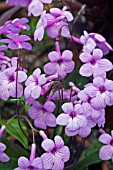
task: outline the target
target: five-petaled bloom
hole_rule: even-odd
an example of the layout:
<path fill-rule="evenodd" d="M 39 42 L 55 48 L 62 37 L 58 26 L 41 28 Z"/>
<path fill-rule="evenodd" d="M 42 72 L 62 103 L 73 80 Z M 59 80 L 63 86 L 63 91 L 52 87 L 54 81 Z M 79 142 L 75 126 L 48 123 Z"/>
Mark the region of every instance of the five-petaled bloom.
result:
<path fill-rule="evenodd" d="M 24 71 L 20 71 L 19 69 L 18 73 L 18 77 L 17 78 L 17 73 L 16 68 L 12 67 L 6 69 L 2 72 L 0 72 L 0 98 L 3 100 L 7 100 L 10 96 L 12 97 L 16 97 L 16 94 L 18 98 L 22 96 L 23 92 L 23 87 L 21 83 L 25 81 L 27 78 L 27 76 L 25 72 Z M 16 81 L 17 83 L 17 93 L 16 90 Z"/>
<path fill-rule="evenodd" d="M 112 47 L 107 43 L 105 38 L 101 35 L 97 33 L 92 33 L 88 34 L 85 30 L 84 32 L 84 36 L 83 34 L 80 38 L 80 40 L 83 45 L 83 51 L 90 53 L 92 53 L 93 50 L 97 47 L 102 50 L 104 55 L 108 54 L 111 49 L 112 51 Z"/>
<path fill-rule="evenodd" d="M 56 120 L 57 124 L 64 126 L 66 126 L 65 129 L 66 134 L 69 136 L 73 136 L 79 134 L 79 131 L 81 135 L 81 128 L 86 128 L 87 126 L 87 120 L 84 114 L 83 113 L 83 109 L 81 105 L 79 104 L 73 105 L 73 104 L 71 101 L 70 103 L 66 103 L 62 105 L 62 111 L 63 109 L 64 113 L 60 114 L 57 118 Z"/>
<path fill-rule="evenodd" d="M 59 136 L 55 136 L 54 141 L 53 141 L 50 139 L 45 139 L 42 143 L 42 148 L 47 152 L 45 153 L 41 156 L 41 157 L 43 165 L 44 170 L 45 169 L 58 170 L 63 170 L 64 168 L 64 163 L 68 161 L 70 157 L 70 152 L 68 147 L 66 146 L 64 146 L 64 142 L 62 138 Z"/>
<path fill-rule="evenodd" d="M 10 33 L 12 34 L 8 34 L 7 37 L 11 39 L 4 39 L 0 40 L 0 42 L 8 43 L 8 48 L 13 49 L 11 50 L 18 49 L 24 49 L 31 50 L 32 48 L 31 44 L 25 41 L 29 41 L 30 39 L 31 38 L 25 35 L 20 35 L 20 36 L 16 34 Z"/>
<path fill-rule="evenodd" d="M 111 132 L 111 135 L 108 134 L 104 132 L 99 138 L 99 141 L 103 143 L 104 144 L 106 145 L 102 146 L 99 152 L 99 157 L 103 160 L 107 160 L 112 159 L 113 162 L 113 129 Z"/>
<path fill-rule="evenodd" d="M 34 121 L 35 126 L 42 129 L 46 129 L 48 127 L 46 126 L 55 127 L 56 125 L 56 119 L 53 113 L 55 109 L 55 107 L 56 107 L 54 103 L 50 101 L 44 102 L 46 103 L 42 106 L 39 102 L 35 101 L 34 103 L 33 101 L 33 106 L 30 107 L 28 113 L 29 111 L 29 116 L 36 121 Z"/>
<path fill-rule="evenodd" d="M 25 83 L 26 87 L 24 93 L 26 99 L 30 97 L 30 96 L 34 98 L 35 99 L 39 98 L 41 94 L 41 89 L 42 91 L 41 86 L 46 83 L 46 79 L 44 74 L 41 74 L 41 70 L 38 68 L 35 70 L 34 71 L 32 75 L 28 77 L 27 81 Z"/>
<path fill-rule="evenodd" d="M 82 76 L 84 76 L 88 77 L 92 75 L 95 77 L 96 76 L 100 76 L 104 74 L 105 74 L 105 72 L 112 70 L 113 67 L 111 62 L 110 61 L 106 59 L 102 59 L 103 55 L 103 52 L 99 49 L 94 49 L 93 52 L 92 56 L 90 53 L 86 52 L 81 53 L 80 57 L 79 57 L 82 62 L 85 63 L 85 64 L 81 66 L 80 71 L 79 71 Z"/>
<path fill-rule="evenodd" d="M 61 78 L 65 78 L 67 74 L 67 73 L 71 73 L 73 70 L 75 66 L 75 64 L 72 60 L 72 56 L 73 56 L 72 52 L 68 50 L 65 50 L 62 54 L 62 55 L 55 51 L 50 52 L 48 56 L 50 60 L 50 62 L 45 65 L 44 68 L 45 73 L 52 75 L 53 74 L 57 73 Z"/>

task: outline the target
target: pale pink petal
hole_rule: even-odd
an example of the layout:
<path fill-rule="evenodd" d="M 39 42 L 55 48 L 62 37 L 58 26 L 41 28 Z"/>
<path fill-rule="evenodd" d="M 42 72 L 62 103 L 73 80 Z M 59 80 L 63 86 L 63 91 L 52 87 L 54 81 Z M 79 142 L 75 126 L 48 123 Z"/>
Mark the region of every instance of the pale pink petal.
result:
<path fill-rule="evenodd" d="M 53 102 L 49 101 L 48 101 L 44 104 L 43 108 L 44 106 L 44 110 L 45 108 L 48 112 L 52 113 L 54 110 L 56 106 Z"/>
<path fill-rule="evenodd" d="M 56 125 L 56 119 L 55 115 L 54 115 L 50 113 L 47 113 L 46 111 L 45 115 L 45 119 L 47 126 L 51 127 L 55 127 Z"/>
<path fill-rule="evenodd" d="M 56 120 L 56 123 L 59 125 L 65 126 L 69 121 L 70 117 L 68 114 L 63 114 L 63 113 L 59 115 Z"/>
<path fill-rule="evenodd" d="M 99 138 L 99 141 L 105 144 L 110 144 L 110 143 L 112 139 L 112 137 L 108 134 L 104 133 L 106 134 L 102 134 Z"/>
<path fill-rule="evenodd" d="M 53 154 L 51 153 L 44 153 L 41 157 L 43 164 L 43 168 L 46 169 L 52 169 L 53 163 Z"/>
<path fill-rule="evenodd" d="M 58 148 L 56 149 L 61 149 L 64 145 L 64 143 L 63 139 L 59 136 L 55 136 L 54 140 L 55 142 L 55 146 Z"/>
<path fill-rule="evenodd" d="M 53 150 L 55 146 L 54 142 L 50 139 L 45 139 L 42 143 L 42 145 L 41 145 L 43 149 L 47 152 L 51 152 Z"/>
<path fill-rule="evenodd" d="M 31 96 L 36 99 L 36 98 L 40 97 L 41 92 L 41 88 L 38 84 L 36 87 L 35 85 L 32 89 Z"/>
<path fill-rule="evenodd" d="M 82 65 L 79 71 L 79 73 L 83 76 L 84 76 L 88 77 L 92 75 L 94 71 L 93 70 L 93 66 L 89 63 Z"/>
<path fill-rule="evenodd" d="M 81 53 L 79 57 L 82 62 L 85 63 L 90 62 L 92 58 L 92 55 L 91 54 L 87 52 L 82 52 L 84 53 Z"/>
<path fill-rule="evenodd" d="M 70 152 L 68 147 L 67 146 L 63 146 L 62 148 L 58 150 L 58 154 L 61 156 L 63 161 L 66 162 L 69 160 L 70 156 Z"/>
<path fill-rule="evenodd" d="M 113 153 L 112 148 L 112 146 L 110 145 L 104 145 L 106 146 L 102 146 L 99 153 L 99 157 L 103 160 L 107 160 L 111 159 Z"/>
<path fill-rule="evenodd" d="M 48 58 L 49 58 L 51 62 L 57 62 L 60 58 L 61 57 L 58 52 L 54 51 L 53 51 L 49 53 Z"/>
<path fill-rule="evenodd" d="M 52 74 L 58 73 L 57 72 L 57 63 L 50 63 L 52 62 L 48 63 L 45 65 L 44 66 L 44 72 L 51 75 Z"/>
<path fill-rule="evenodd" d="M 66 103 L 62 105 L 62 109 L 65 113 L 70 114 L 71 111 L 72 113 L 73 109 L 73 104 L 71 103 Z"/>
<path fill-rule="evenodd" d="M 25 157 L 23 157 L 23 156 L 19 158 L 18 161 L 18 166 L 23 169 L 25 168 L 25 169 L 29 167 L 30 165 L 30 164 L 29 160 Z"/>

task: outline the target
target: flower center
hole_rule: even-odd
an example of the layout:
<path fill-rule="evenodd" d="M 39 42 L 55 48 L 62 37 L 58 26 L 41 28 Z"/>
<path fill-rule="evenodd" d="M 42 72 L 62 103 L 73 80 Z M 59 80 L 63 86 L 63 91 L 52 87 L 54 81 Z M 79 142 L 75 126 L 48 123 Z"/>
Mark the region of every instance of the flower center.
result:
<path fill-rule="evenodd" d="M 29 166 L 28 169 L 30 170 L 34 170 L 34 167 L 33 166 Z"/>
<path fill-rule="evenodd" d="M 9 82 L 13 82 L 15 80 L 13 75 L 12 75 L 8 77 Z"/>
<path fill-rule="evenodd" d="M 60 59 L 56 62 L 60 65 L 64 62 L 62 61 L 64 60 Z"/>
<path fill-rule="evenodd" d="M 55 154 L 57 150 L 55 147 L 54 147 L 52 151 L 53 154 Z"/>
<path fill-rule="evenodd" d="M 97 62 L 93 59 L 89 62 L 93 65 L 97 64 L 95 63 Z"/>
<path fill-rule="evenodd" d="M 103 86 L 99 88 L 99 90 L 101 94 L 105 92 L 106 90 L 107 89 Z"/>
<path fill-rule="evenodd" d="M 110 145 L 112 145 L 113 147 L 113 139 L 111 139 Z"/>
<path fill-rule="evenodd" d="M 70 116 L 72 119 L 76 116 L 76 112 L 74 111 L 73 110 L 70 114 Z"/>

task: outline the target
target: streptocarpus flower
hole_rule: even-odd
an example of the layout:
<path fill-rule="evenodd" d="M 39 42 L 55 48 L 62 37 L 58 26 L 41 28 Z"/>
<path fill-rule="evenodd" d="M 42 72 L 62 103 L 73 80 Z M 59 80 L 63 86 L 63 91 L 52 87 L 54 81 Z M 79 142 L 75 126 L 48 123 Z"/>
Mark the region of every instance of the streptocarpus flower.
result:
<path fill-rule="evenodd" d="M 111 106 L 109 105 L 113 104 L 113 81 L 111 80 L 105 79 L 101 77 L 97 77 L 93 79 L 93 83 L 88 85 L 85 89 L 84 88 L 85 93 L 89 95 L 91 99 L 90 102 L 91 106 L 96 109 L 103 109 L 107 106 L 105 105 Z"/>
<path fill-rule="evenodd" d="M 31 152 L 30 156 L 30 160 L 29 160 L 25 157 L 21 156 L 18 160 L 18 166 L 20 167 L 13 169 L 16 170 L 43 170 L 42 165 L 42 163 L 41 158 L 37 157 L 38 158 L 35 158 L 36 150 L 36 144 L 32 144 Z"/>
<path fill-rule="evenodd" d="M 9 157 L 4 153 L 4 151 L 6 148 L 5 144 L 4 144 L 0 142 L 0 162 L 8 162 L 9 161 Z"/>
<path fill-rule="evenodd" d="M 66 146 L 64 146 L 64 142 L 60 136 L 55 136 L 54 141 L 53 141 L 50 139 L 45 139 L 42 143 L 42 145 L 43 149 L 47 152 L 45 153 L 41 156 L 41 157 L 43 164 L 44 168 L 43 166 L 44 169 L 59 170 L 63 170 L 64 168 L 64 163 L 68 161 L 70 157 L 70 152 L 68 147 Z"/>
<path fill-rule="evenodd" d="M 108 60 L 106 59 L 102 59 L 103 55 L 103 52 L 99 49 L 95 49 L 94 48 L 93 53 L 92 55 L 87 52 L 85 52 L 81 53 L 80 58 L 80 60 L 84 63 L 86 64 L 82 65 L 79 71 L 82 76 L 84 76 L 88 77 L 92 75 L 95 77 L 96 76 L 101 76 L 101 75 L 106 73 L 104 72 L 110 71 L 113 67 L 112 63 Z"/>
<path fill-rule="evenodd" d="M 38 16 L 41 15 L 42 11 L 43 13 L 43 3 L 49 4 L 53 1 L 51 0 L 32 0 L 28 7 L 28 14 L 30 17 L 32 13 L 34 16 Z"/>
<path fill-rule="evenodd" d="M 29 115 L 33 120 L 34 118 L 34 122 L 35 126 L 41 129 L 45 129 L 48 127 L 46 126 L 55 127 L 56 125 L 56 119 L 53 113 L 55 109 L 55 107 L 56 107 L 54 103 L 50 101 L 44 102 L 46 103 L 42 106 L 38 101 L 37 103 L 36 101 L 32 103 L 34 104 L 30 107 L 28 113 L 29 111 Z"/>
<path fill-rule="evenodd" d="M 7 100 L 10 96 L 12 97 L 16 97 L 16 77 L 17 73 L 15 68 L 13 67 L 11 67 L 6 69 L 2 72 L 0 72 L 0 98 L 3 100 Z M 23 92 L 23 86 L 20 84 L 27 79 L 27 76 L 25 72 L 23 71 L 18 71 L 17 89 L 17 96 L 18 98 L 22 96 Z"/>
<path fill-rule="evenodd" d="M 58 38 L 60 34 L 61 35 L 66 37 L 71 34 L 70 33 L 68 26 L 68 22 L 72 21 L 73 19 L 73 18 L 72 14 L 68 11 L 66 11 L 67 9 L 67 7 L 65 7 L 61 10 L 58 8 L 52 8 L 50 9 L 50 13 L 47 13 L 46 15 L 46 11 L 43 11 L 43 12 L 40 19 L 37 24 L 35 33 L 34 34 L 34 38 L 36 42 L 37 38 L 40 42 L 43 38 L 44 34 L 44 29 L 46 29 L 46 32 L 49 37 L 54 38 Z"/>
<path fill-rule="evenodd" d="M 18 6 L 25 7 L 29 5 L 32 0 L 23 0 L 25 1 L 21 0 L 7 0 L 6 3 L 7 3 L 11 6 Z"/>
<path fill-rule="evenodd" d="M 96 47 L 100 48 L 103 52 L 104 55 L 108 54 L 111 49 L 112 51 L 112 47 L 107 43 L 105 38 L 101 35 L 97 33 L 92 33 L 88 34 L 85 30 L 84 32 L 84 36 L 83 34 L 80 38 L 81 43 L 85 46 L 83 46 L 83 51 L 90 53 L 96 48 L 94 47 Z"/>
<path fill-rule="evenodd" d="M 73 103 L 69 102 L 71 103 L 66 103 L 62 105 L 62 110 L 65 112 L 61 114 L 57 117 L 56 121 L 58 125 L 67 126 L 65 127 L 65 131 L 67 135 L 68 136 L 73 136 L 79 134 L 79 130 L 82 128 L 88 127 L 87 126 L 87 120 L 84 114 L 83 113 L 83 109 L 81 105 L 79 104 L 73 105 Z"/>
<path fill-rule="evenodd" d="M 53 74 L 57 73 L 61 78 L 65 78 L 67 74 L 67 73 L 71 73 L 73 70 L 75 66 L 75 64 L 72 60 L 72 56 L 73 56 L 72 52 L 68 50 L 65 50 L 62 54 L 62 55 L 55 51 L 50 52 L 48 56 L 50 60 L 50 62 L 45 65 L 44 68 L 45 73 L 52 75 Z"/>
<path fill-rule="evenodd" d="M 25 35 L 20 35 L 20 36 L 16 34 L 10 34 L 6 36 L 11 39 L 4 39 L 0 40 L 0 42 L 8 43 L 8 48 L 13 49 L 24 49 L 31 50 L 32 48 L 31 44 L 25 41 L 29 41 L 30 39 L 31 38 Z"/>
<path fill-rule="evenodd" d="M 20 18 L 22 19 L 17 18 L 13 20 L 12 20 L 8 27 L 9 31 L 10 29 L 12 33 L 18 33 L 22 30 L 29 30 L 30 28 L 28 24 L 26 24 L 30 21 L 26 18 Z"/>
<path fill-rule="evenodd" d="M 65 5 L 61 11 L 59 8 L 51 8 L 50 10 L 50 14 L 45 15 L 47 16 L 48 24 L 47 22 L 46 32 L 49 37 L 54 38 L 58 38 L 59 36 L 60 35 L 66 37 L 71 34 L 70 33 L 68 26 L 68 22 L 69 22 L 73 20 L 73 18 L 72 14 L 68 11 L 67 10 L 66 12 L 67 8 Z"/>
<path fill-rule="evenodd" d="M 46 79 L 44 74 L 41 75 L 41 71 L 38 67 L 36 70 L 34 70 L 33 74 L 30 76 L 28 78 L 25 84 L 26 86 L 24 93 L 26 99 L 30 97 L 30 96 L 34 98 L 34 99 L 38 99 L 36 98 L 40 97 L 41 93 L 41 86 L 46 83 Z"/>
<path fill-rule="evenodd" d="M 104 132 L 99 138 L 99 141 L 103 143 L 104 144 L 106 145 L 102 146 L 99 152 L 99 155 L 100 159 L 105 160 L 107 160 L 112 159 L 113 162 L 113 130 L 111 131 L 111 135 L 108 134 Z"/>

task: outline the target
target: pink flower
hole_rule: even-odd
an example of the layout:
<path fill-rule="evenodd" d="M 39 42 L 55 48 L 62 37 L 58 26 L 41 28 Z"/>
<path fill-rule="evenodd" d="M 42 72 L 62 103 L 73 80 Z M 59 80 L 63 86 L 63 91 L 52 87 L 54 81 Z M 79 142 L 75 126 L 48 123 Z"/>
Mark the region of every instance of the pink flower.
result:
<path fill-rule="evenodd" d="M 68 161 L 70 157 L 70 152 L 68 147 L 66 146 L 64 146 L 64 142 L 62 138 L 59 136 L 55 136 L 54 141 L 53 141 L 50 139 L 45 139 L 42 143 L 42 145 L 43 149 L 47 152 L 45 153 L 41 156 L 42 162 L 44 167 L 43 167 L 44 169 L 59 170 L 63 170 L 64 168 L 64 163 Z"/>
<path fill-rule="evenodd" d="M 42 11 L 43 13 L 43 3 L 49 4 L 53 1 L 51 0 L 32 0 L 28 7 L 28 14 L 30 17 L 32 13 L 34 16 L 38 16 L 41 15 Z"/>
<path fill-rule="evenodd" d="M 50 101 L 45 102 L 44 106 L 43 104 L 42 106 L 38 101 L 37 103 L 36 101 L 32 103 L 34 104 L 30 107 L 28 113 L 29 111 L 29 116 L 36 121 L 34 121 L 35 126 L 41 129 L 45 129 L 48 127 L 46 126 L 55 127 L 56 125 L 56 119 L 53 113 L 55 109 L 55 107 L 56 107 L 54 103 Z"/>
<path fill-rule="evenodd" d="M 41 71 L 38 67 L 33 73 L 27 80 L 25 84 L 26 86 L 24 93 L 26 99 L 30 97 L 30 96 L 34 98 L 34 99 L 38 99 L 36 98 L 40 97 L 41 93 L 41 89 L 42 85 L 46 83 L 46 79 L 44 74 L 41 75 Z"/>
<path fill-rule="evenodd" d="M 67 50 L 65 50 L 62 54 L 61 56 L 58 52 L 54 51 L 50 52 L 48 56 L 50 60 L 50 62 L 45 65 L 44 68 L 45 73 L 52 75 L 53 74 L 57 73 L 61 78 L 65 78 L 67 74 L 67 73 L 71 73 L 73 70 L 75 66 L 74 62 L 72 61 L 72 57 L 73 55 L 71 51 Z"/>
<path fill-rule="evenodd" d="M 80 60 L 84 63 L 86 64 L 82 65 L 79 71 L 82 76 L 84 76 L 88 77 L 92 75 L 95 77 L 96 76 L 101 76 L 101 75 L 106 73 L 106 72 L 111 70 L 113 67 L 112 63 L 108 60 L 106 59 L 102 59 L 103 55 L 103 52 L 99 49 L 94 49 L 93 52 L 92 56 L 90 53 L 86 52 L 81 53 L 80 56 Z"/>
<path fill-rule="evenodd" d="M 108 133 L 104 133 L 99 137 L 99 141 L 103 143 L 104 144 L 106 145 L 102 146 L 99 152 L 99 155 L 100 159 L 105 160 L 107 160 L 112 159 L 113 162 L 113 130 L 111 132 L 111 135 L 107 134 Z"/>
<path fill-rule="evenodd" d="M 69 102 L 71 103 L 66 103 L 62 105 L 62 110 L 65 112 L 61 114 L 57 117 L 56 121 L 58 125 L 66 126 L 65 128 L 65 132 L 67 135 L 68 136 L 73 136 L 79 134 L 80 129 L 83 128 L 87 127 L 87 120 L 83 112 L 83 109 L 81 105 L 79 104 L 73 105 L 73 103 Z"/>

